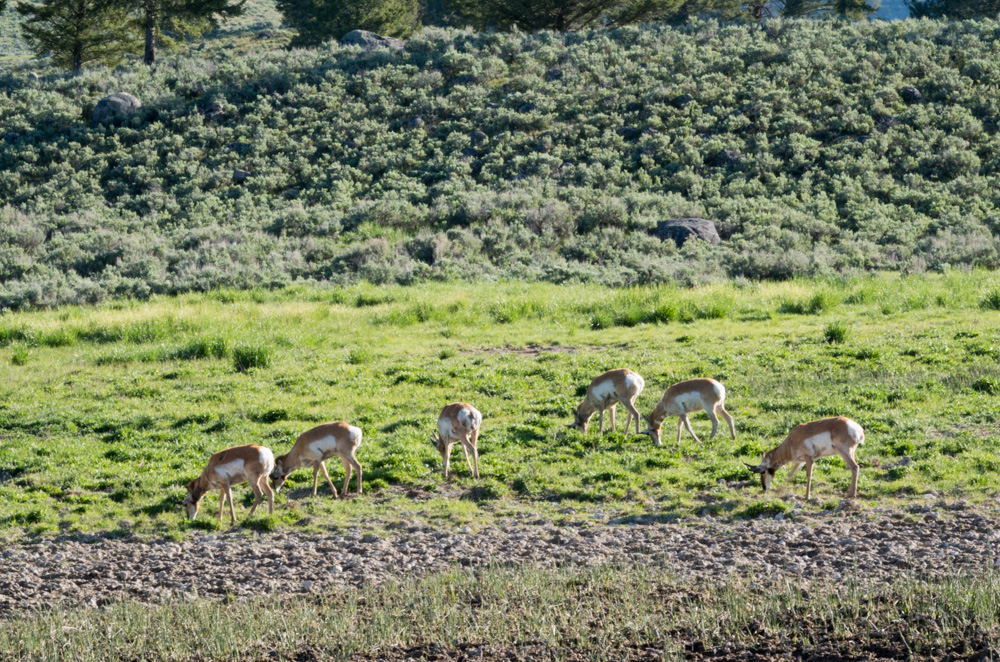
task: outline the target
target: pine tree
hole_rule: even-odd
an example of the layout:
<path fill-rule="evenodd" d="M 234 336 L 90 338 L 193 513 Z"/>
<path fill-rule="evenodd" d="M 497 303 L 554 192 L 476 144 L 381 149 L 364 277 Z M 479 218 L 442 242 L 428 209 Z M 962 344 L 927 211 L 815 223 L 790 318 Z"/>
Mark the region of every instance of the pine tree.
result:
<path fill-rule="evenodd" d="M 371 31 L 384 36 L 404 38 L 413 32 L 419 25 L 419 0 L 278 0 L 277 7 L 289 25 L 297 30 L 298 34 L 292 42 L 293 46 L 314 46 L 331 39 L 340 39 L 348 32 L 358 29 Z"/>
<path fill-rule="evenodd" d="M 38 3 L 21 1 L 15 5 L 15 9 L 23 18 L 21 33 L 34 52 L 39 55 L 51 51 L 53 63 L 68 68 L 77 75 L 85 65 L 106 64 L 116 60 L 135 45 L 134 33 L 123 10 L 105 0 L 43 0 Z"/>
<path fill-rule="evenodd" d="M 242 14 L 246 0 L 238 0 L 234 2 L 227 0 L 120 0 L 123 6 L 135 17 L 135 21 L 144 35 L 145 43 L 143 62 L 147 65 L 155 65 L 157 44 L 169 45 L 172 41 L 165 31 L 177 34 L 198 34 L 218 26 L 219 17 L 234 17 Z"/>

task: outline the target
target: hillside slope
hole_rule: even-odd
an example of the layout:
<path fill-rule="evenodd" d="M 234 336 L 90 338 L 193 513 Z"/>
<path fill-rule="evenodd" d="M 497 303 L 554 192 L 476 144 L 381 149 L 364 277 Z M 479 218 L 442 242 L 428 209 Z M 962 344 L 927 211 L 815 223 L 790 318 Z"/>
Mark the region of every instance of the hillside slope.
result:
<path fill-rule="evenodd" d="M 0 72 L 0 216 L 0 305 L 13 307 L 228 286 L 278 285 L 296 279 L 412 282 L 423 278 L 518 278 L 626 283 L 733 276 L 780 278 L 806 273 L 997 264 L 1000 73 L 996 22 L 831 23 L 775 20 L 762 27 L 705 22 L 570 34 L 478 34 L 427 29 L 401 52 L 365 52 L 333 46 L 317 50 L 227 49 L 165 60 L 152 72 L 140 66 L 91 71 L 73 79 L 54 72 L 35 82 L 23 71 Z M 650 233 L 659 219 L 690 215 L 716 218 L 725 241 L 718 247 L 690 241 L 680 250 Z M 117 90 L 138 95 L 144 107 L 121 126 L 94 126 L 89 117 L 98 99 Z"/>

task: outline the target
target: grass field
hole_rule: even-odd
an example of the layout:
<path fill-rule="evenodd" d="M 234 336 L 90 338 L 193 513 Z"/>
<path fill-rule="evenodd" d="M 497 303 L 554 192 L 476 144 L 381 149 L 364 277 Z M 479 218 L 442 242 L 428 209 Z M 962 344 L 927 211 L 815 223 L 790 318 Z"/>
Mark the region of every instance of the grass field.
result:
<path fill-rule="evenodd" d="M 749 516 L 790 510 L 788 501 L 764 497 L 741 462 L 757 460 L 798 422 L 829 415 L 849 415 L 866 428 L 859 492 L 861 505 L 908 504 L 927 491 L 976 503 L 1000 492 L 1000 459 L 996 453 L 1000 415 L 1000 278 L 986 271 L 941 275 L 718 285 L 692 289 L 449 283 L 410 287 L 232 291 L 5 315 L 0 320 L 0 481 L 0 529 L 31 534 L 90 532 L 179 536 L 192 527 L 216 528 L 214 496 L 193 526 L 181 520 L 179 506 L 184 483 L 199 474 L 209 454 L 232 445 L 258 442 L 285 453 L 298 433 L 322 421 L 344 419 L 362 427 L 365 496 L 334 502 L 324 487 L 318 499 L 308 498 L 312 472 L 294 473 L 273 514 L 244 523 L 261 530 L 362 521 L 373 528 L 400 516 L 481 526 L 500 516 L 528 512 L 560 518 L 560 511 L 617 516 Z M 567 430 L 572 412 L 593 375 L 622 365 L 641 372 L 648 386 L 636 405 L 647 415 L 668 384 L 694 376 L 714 376 L 728 387 L 727 407 L 737 421 L 737 439 L 707 439 L 709 426 L 701 413 L 692 419 L 700 444 L 685 434 L 678 447 L 668 422 L 660 449 L 645 436 Z M 456 399 L 474 403 L 485 415 L 480 447 L 482 481 L 472 481 L 457 449 L 450 483 L 440 477 L 440 457 L 429 440 L 441 406 Z M 845 494 L 850 474 L 838 458 L 817 463 L 812 509 L 833 508 Z M 251 493 L 238 487 L 238 516 L 245 516 Z M 802 475 L 789 488 L 779 475 L 777 497 L 786 489 L 803 494 Z M 406 496 L 413 488 L 436 496 L 419 502 Z"/>
<path fill-rule="evenodd" d="M 602 568 L 593 570 L 494 569 L 476 573 L 456 571 L 385 586 L 329 593 L 315 599 L 263 600 L 232 604 L 199 602 L 167 605 L 113 604 L 102 610 L 55 609 L 19 617 L 0 630 L 0 651 L 9 660 L 55 661 L 126 660 L 392 659 L 405 658 L 392 650 L 424 645 L 431 659 L 447 659 L 432 654 L 459 644 L 470 650 L 487 642 L 493 649 L 530 643 L 535 653 L 510 659 L 632 659 L 629 650 L 654 649 L 640 659 L 691 659 L 686 652 L 726 646 L 733 656 L 712 659 L 747 659 L 746 648 L 765 654 L 804 649 L 803 659 L 995 659 L 1000 585 L 995 575 L 957 576 L 943 581 L 921 582 L 905 576 L 889 584 L 867 585 L 848 578 L 838 585 L 804 588 L 788 582 L 764 588 L 749 579 L 736 579 L 724 585 L 692 587 L 678 581 L 664 568 Z M 882 653 L 878 658 L 863 657 L 869 650 Z"/>

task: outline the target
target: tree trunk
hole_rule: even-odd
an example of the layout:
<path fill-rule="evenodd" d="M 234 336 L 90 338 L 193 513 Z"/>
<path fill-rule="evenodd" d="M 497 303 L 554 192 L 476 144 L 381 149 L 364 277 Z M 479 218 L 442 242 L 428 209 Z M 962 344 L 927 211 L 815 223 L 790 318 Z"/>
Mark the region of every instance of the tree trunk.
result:
<path fill-rule="evenodd" d="M 82 69 L 83 53 L 82 45 L 76 44 L 73 49 L 72 60 L 72 73 L 74 76 L 80 74 Z"/>
<path fill-rule="evenodd" d="M 156 34 L 155 14 L 151 12 L 147 12 L 145 20 L 145 52 L 143 61 L 145 65 L 152 66 L 155 62 Z"/>

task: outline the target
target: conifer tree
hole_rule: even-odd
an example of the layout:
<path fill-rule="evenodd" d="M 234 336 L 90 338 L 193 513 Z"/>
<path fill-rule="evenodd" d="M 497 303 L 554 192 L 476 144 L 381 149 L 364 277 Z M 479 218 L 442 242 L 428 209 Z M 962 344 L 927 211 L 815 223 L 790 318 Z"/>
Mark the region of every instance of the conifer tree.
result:
<path fill-rule="evenodd" d="M 332 39 L 339 40 L 347 33 L 357 29 L 370 31 L 384 36 L 406 38 L 419 26 L 419 0 L 278 0 L 277 7 L 289 25 L 297 30 L 298 34 L 292 41 L 292 46 L 313 46 Z"/>
<path fill-rule="evenodd" d="M 105 0 L 42 0 L 38 3 L 25 1 L 18 2 L 14 8 L 23 17 L 21 32 L 28 45 L 38 55 L 51 51 L 53 63 L 70 69 L 74 74 L 78 74 L 84 66 L 95 64 L 108 64 L 119 58 L 135 44 L 133 30 L 123 9 Z"/>
<path fill-rule="evenodd" d="M 147 65 L 155 65 L 157 45 L 169 45 L 172 40 L 167 33 L 182 34 L 198 34 L 216 27 L 220 18 L 226 18 L 242 15 L 245 0 L 120 0 L 133 16 L 144 36 L 145 44 L 143 62 Z"/>
<path fill-rule="evenodd" d="M 1000 13 L 1000 0 L 906 0 L 906 4 L 912 16 L 916 18 L 926 17 L 933 18 L 968 19 L 977 18 L 997 18 Z"/>

